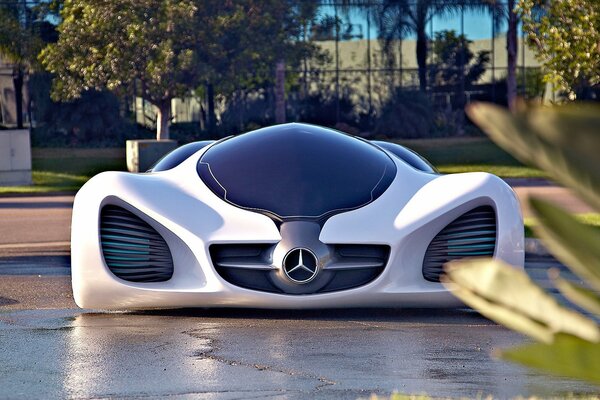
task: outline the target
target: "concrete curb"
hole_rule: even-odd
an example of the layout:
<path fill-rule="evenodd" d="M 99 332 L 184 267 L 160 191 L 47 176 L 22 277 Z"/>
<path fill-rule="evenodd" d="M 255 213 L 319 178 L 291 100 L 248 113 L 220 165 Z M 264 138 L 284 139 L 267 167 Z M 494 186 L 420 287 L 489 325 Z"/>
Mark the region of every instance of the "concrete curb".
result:
<path fill-rule="evenodd" d="M 541 240 L 532 238 L 525 238 L 525 254 L 531 254 L 539 256 L 550 256 L 552 255 L 548 250 L 542 243 Z"/>

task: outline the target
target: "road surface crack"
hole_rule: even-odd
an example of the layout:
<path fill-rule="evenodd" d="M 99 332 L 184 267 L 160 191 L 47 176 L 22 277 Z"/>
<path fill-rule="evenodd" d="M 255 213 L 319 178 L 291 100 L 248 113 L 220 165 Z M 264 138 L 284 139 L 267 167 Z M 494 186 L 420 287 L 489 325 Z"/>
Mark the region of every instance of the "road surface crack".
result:
<path fill-rule="evenodd" d="M 259 363 L 248 362 L 237 359 L 232 359 L 215 354 L 221 350 L 217 340 L 206 336 L 197 330 L 183 332 L 183 333 L 204 341 L 205 349 L 196 352 L 192 355 L 200 360 L 209 360 L 232 366 L 237 366 L 255 369 L 255 370 L 272 372 L 284 374 L 290 376 L 317 380 L 320 383 L 316 385 L 315 390 L 320 390 L 326 387 L 337 384 L 337 382 L 325 377 L 291 369 L 280 368 L 275 366 Z"/>

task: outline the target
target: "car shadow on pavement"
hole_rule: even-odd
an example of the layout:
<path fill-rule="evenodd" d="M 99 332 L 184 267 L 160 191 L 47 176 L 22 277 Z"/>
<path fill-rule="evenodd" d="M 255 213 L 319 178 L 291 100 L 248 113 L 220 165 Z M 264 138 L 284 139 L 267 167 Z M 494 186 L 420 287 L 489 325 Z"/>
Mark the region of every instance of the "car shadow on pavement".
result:
<path fill-rule="evenodd" d="M 66 276 L 70 275 L 70 257 L 61 250 L 58 250 L 50 255 L 25 255 L 13 256 L 9 254 L 6 255 L 0 254 L 0 275 L 39 275 Z"/>
<path fill-rule="evenodd" d="M 466 308 L 442 309 L 410 309 L 376 308 L 321 309 L 297 310 L 276 310 L 229 308 L 218 308 L 206 309 L 189 308 L 185 309 L 130 311 L 127 315 L 208 318 L 283 320 L 313 320 L 334 321 L 341 320 L 372 321 L 395 321 L 440 324 L 465 324 L 465 321 L 475 324 L 495 324 L 476 312 Z"/>
<path fill-rule="evenodd" d="M 0 295 L 0 307 L 10 305 L 18 304 L 20 302 L 16 300 L 11 298 L 1 297 Z"/>
<path fill-rule="evenodd" d="M 0 209 L 52 209 L 61 208 L 70 209 L 74 206 L 72 201 L 66 202 L 17 202 L 19 201 L 11 202 L 4 201 L 0 203 Z"/>

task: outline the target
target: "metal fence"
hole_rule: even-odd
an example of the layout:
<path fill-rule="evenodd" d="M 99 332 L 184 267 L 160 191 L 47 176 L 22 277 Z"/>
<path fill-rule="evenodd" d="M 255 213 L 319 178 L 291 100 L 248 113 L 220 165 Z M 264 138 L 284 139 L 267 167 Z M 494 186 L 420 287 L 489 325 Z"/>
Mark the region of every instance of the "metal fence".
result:
<path fill-rule="evenodd" d="M 320 1 L 315 21 L 307 25 L 303 39 L 317 45 L 324 57 L 317 60 L 311 59 L 294 66 L 288 66 L 288 80 L 295 80 L 286 94 L 287 98 L 288 119 L 301 120 L 311 110 L 310 98 L 315 97 L 313 107 L 329 118 L 327 125 L 345 120 L 343 115 L 351 110 L 356 118 L 373 119 L 397 91 L 420 91 L 420 84 L 415 29 L 407 29 L 386 41 L 382 32 L 382 13 L 402 3 L 410 8 L 426 3 L 431 9 L 424 22 L 427 45 L 427 75 L 432 72 L 431 66 L 436 64 L 436 54 L 432 49 L 437 35 L 452 30 L 470 40 L 469 47 L 474 54 L 483 51 L 489 52 L 489 60 L 482 75 L 474 83 L 460 88 L 441 85 L 428 84 L 424 91 L 436 109 L 455 109 L 459 105 L 474 99 L 483 99 L 501 103 L 505 101 L 504 79 L 507 67 L 505 2 L 493 0 L 471 1 L 444 0 L 350 1 Z M 518 93 L 527 97 L 539 95 L 541 88 L 538 63 L 524 42 L 523 33 L 519 29 L 518 54 Z M 173 101 L 174 122 L 195 122 L 202 119 L 206 106 L 205 99 L 191 98 Z M 0 95 L 1 115 L 4 123 L 12 123 L 14 105 L 9 88 L 13 82 L 9 69 L 0 71 L 0 88 L 5 88 Z M 141 125 L 154 125 L 153 108 L 141 99 L 130 101 L 131 110 Z M 273 102 L 271 98 L 256 109 L 270 109 Z M 218 111 L 224 116 L 229 105 L 223 104 Z M 26 5 L 30 3 L 8 0 L 10 4 Z M 239 117 L 240 129 L 244 121 Z"/>
<path fill-rule="evenodd" d="M 419 89 L 419 72 L 416 53 L 416 41 L 414 26 L 393 38 L 384 39 L 380 22 L 385 3 L 391 4 L 395 2 L 358 2 L 321 2 L 315 24 L 306 38 L 316 44 L 330 57 L 327 62 L 316 63 L 311 60 L 304 62 L 299 69 L 288 71 L 297 76 L 296 91 L 287 95 L 293 99 L 309 93 L 320 93 L 335 102 L 335 117 L 339 122 L 343 106 L 339 103 L 351 98 L 360 112 L 369 114 L 378 111 L 396 90 L 415 91 Z M 427 85 L 426 92 L 436 107 L 449 108 L 456 104 L 455 96 L 463 96 L 467 102 L 473 99 L 483 99 L 500 103 L 505 102 L 505 78 L 507 71 L 506 29 L 505 14 L 508 5 L 503 2 L 476 2 L 443 0 L 436 2 L 427 1 L 432 10 L 426 20 L 428 76 L 431 72 L 431 65 L 436 63 L 436 54 L 432 49 L 436 36 L 452 29 L 458 35 L 463 35 L 470 41 L 469 48 L 473 53 L 488 52 L 489 58 L 484 72 L 479 79 L 460 93 L 455 89 L 432 84 Z M 542 90 L 538 63 L 524 41 L 524 35 L 519 26 L 518 53 L 518 95 L 529 97 L 540 94 Z M 408 6 L 417 6 L 418 0 Z M 296 111 L 292 109 L 292 119 Z"/>

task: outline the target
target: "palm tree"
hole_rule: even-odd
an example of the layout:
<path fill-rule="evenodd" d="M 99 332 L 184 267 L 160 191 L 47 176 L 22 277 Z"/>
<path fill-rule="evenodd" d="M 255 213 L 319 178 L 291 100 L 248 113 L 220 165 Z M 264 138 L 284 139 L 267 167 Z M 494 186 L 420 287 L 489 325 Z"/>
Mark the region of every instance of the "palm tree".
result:
<path fill-rule="evenodd" d="M 517 36 L 518 16 L 514 11 L 516 0 L 383 0 L 376 2 L 369 0 L 341 0 L 343 9 L 348 10 L 354 5 L 359 5 L 364 9 L 371 7 L 376 16 L 376 20 L 383 46 L 384 53 L 391 57 L 393 50 L 391 44 L 397 40 L 401 40 L 411 33 L 416 34 L 416 54 L 420 91 L 427 91 L 427 71 L 428 37 L 426 31 L 427 26 L 434 16 L 452 15 L 458 13 L 466 8 L 482 11 L 492 11 L 494 18 L 494 24 L 497 28 L 502 25 L 502 19 L 508 20 L 507 43 L 507 95 L 509 108 L 514 111 L 516 100 L 516 86 Z"/>
<path fill-rule="evenodd" d="M 401 39 L 413 32 L 416 36 L 416 54 L 420 91 L 427 91 L 427 77 L 428 36 L 425 29 L 434 16 L 448 15 L 459 12 L 461 7 L 470 5 L 471 1 L 409 0 L 384 0 L 374 6 L 377 17 L 377 25 L 384 44 L 384 52 L 388 54 L 391 49 L 390 43 L 396 40 Z"/>
<path fill-rule="evenodd" d="M 503 20 L 507 22 L 506 44 L 507 54 L 507 76 L 506 80 L 507 86 L 507 97 L 508 107 L 511 112 L 515 112 L 516 108 L 517 88 L 517 80 L 516 76 L 517 62 L 517 38 L 519 17 L 515 10 L 516 0 L 481 0 L 478 9 L 492 12 L 494 28 L 497 28 L 503 25 Z"/>
<path fill-rule="evenodd" d="M 419 86 L 423 92 L 427 87 L 427 39 L 426 27 L 434 16 L 447 15 L 458 13 L 463 7 L 475 10 L 492 12 L 494 26 L 498 28 L 505 19 L 508 23 L 508 30 L 506 35 L 507 61 L 507 95 L 509 108 L 514 112 L 517 95 L 517 80 L 516 76 L 517 60 L 517 35 L 518 17 L 514 10 L 516 0 L 469 0 L 455 1 L 449 0 L 445 1 L 435 0 L 383 0 L 378 6 L 378 24 L 381 36 L 384 42 L 384 52 L 389 54 L 391 47 L 389 43 L 396 39 L 401 39 L 411 33 L 415 33 L 417 37 L 417 63 L 419 71 Z"/>
<path fill-rule="evenodd" d="M 518 17 L 515 11 L 515 0 L 508 0 L 505 11 L 508 17 L 507 44 L 507 92 L 508 106 L 511 112 L 515 113 L 516 109 L 517 85 L 516 79 L 517 57 L 517 37 Z M 497 0 L 493 0 L 492 1 L 497 2 Z"/>

